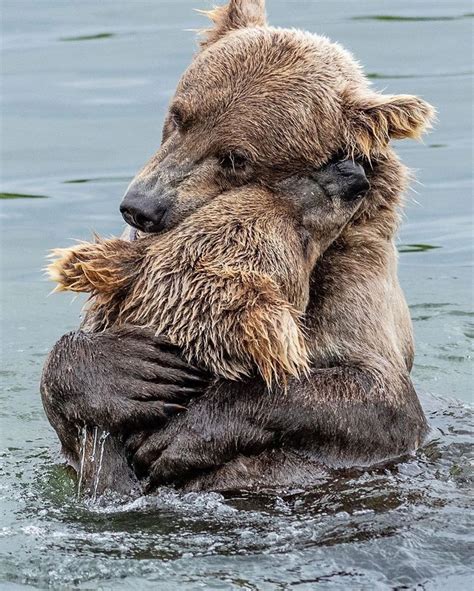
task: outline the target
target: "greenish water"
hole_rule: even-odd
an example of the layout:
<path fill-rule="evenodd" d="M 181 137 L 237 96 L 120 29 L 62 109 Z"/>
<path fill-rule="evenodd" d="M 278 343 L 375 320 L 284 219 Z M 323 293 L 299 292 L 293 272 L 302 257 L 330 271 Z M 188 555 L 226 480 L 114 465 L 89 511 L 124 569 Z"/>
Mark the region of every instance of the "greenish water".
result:
<path fill-rule="evenodd" d="M 38 195 L 25 194 L 0 192 L 0 199 L 31 199 L 46 198 L 46 196 Z"/>
<path fill-rule="evenodd" d="M 253 589 L 272 590 L 295 589 L 472 589 L 470 510 L 472 399 L 472 341 L 474 334 L 472 303 L 472 122 L 471 3 L 464 0 L 398 0 L 267 1 L 273 24 L 307 28 L 327 35 L 351 49 L 372 74 L 374 85 L 389 92 L 420 94 L 439 108 L 439 123 L 425 144 L 401 143 L 398 149 L 406 163 L 417 171 L 400 236 L 400 276 L 410 304 L 417 337 L 417 358 L 413 376 L 433 429 L 430 441 L 415 457 L 389 469 L 347 474 L 310 493 L 285 498 L 245 496 L 225 499 L 217 494 L 179 495 L 170 490 L 126 504 L 114 501 L 95 505 L 76 501 L 72 482 L 60 462 L 56 439 L 44 416 L 38 394 L 39 375 L 46 353 L 61 334 L 76 327 L 81 303 L 64 297 L 48 297 L 51 287 L 41 276 L 46 250 L 78 238 L 88 238 L 93 229 L 103 234 L 117 233 L 122 228 L 117 206 L 130 178 L 159 144 L 162 116 L 171 93 L 194 48 L 194 35 L 183 31 L 203 26 L 202 18 L 192 12 L 198 0 L 41 0 L 2 0 L 2 12 L 1 257 L 1 328 L 0 459 L 0 589 Z"/>

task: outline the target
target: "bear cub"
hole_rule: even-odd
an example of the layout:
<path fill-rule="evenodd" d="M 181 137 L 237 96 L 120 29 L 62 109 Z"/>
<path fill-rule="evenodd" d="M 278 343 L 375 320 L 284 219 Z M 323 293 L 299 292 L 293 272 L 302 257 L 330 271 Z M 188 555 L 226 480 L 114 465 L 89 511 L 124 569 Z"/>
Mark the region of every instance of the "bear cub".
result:
<path fill-rule="evenodd" d="M 133 241 L 97 238 L 95 243 L 81 243 L 70 248 L 54 250 L 51 255 L 54 259 L 48 268 L 50 278 L 58 283 L 56 290 L 91 293 L 89 308 L 95 321 L 90 330 L 99 331 L 112 326 L 128 324 L 152 328 L 182 350 L 188 361 L 224 378 L 235 379 L 252 374 L 256 368 L 270 388 L 274 383 L 285 384 L 289 376 L 299 376 L 308 369 L 309 357 L 301 318 L 308 302 L 310 275 L 318 258 L 337 237 L 358 208 L 362 197 L 369 185 L 362 165 L 349 160 L 330 163 L 308 175 L 291 177 L 270 188 L 255 184 L 224 193 L 186 219 L 177 227 L 165 233 L 141 236 Z"/>

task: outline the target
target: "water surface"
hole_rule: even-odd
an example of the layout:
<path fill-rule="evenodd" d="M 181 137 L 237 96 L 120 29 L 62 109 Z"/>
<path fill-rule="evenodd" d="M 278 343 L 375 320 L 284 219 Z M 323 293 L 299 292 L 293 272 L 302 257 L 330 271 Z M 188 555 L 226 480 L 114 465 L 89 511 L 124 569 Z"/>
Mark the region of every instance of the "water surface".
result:
<path fill-rule="evenodd" d="M 472 582 L 469 560 L 471 423 L 473 314 L 472 309 L 472 120 L 471 3 L 463 0 L 420 0 L 268 1 L 273 24 L 308 28 L 336 39 L 355 52 L 377 87 L 391 93 L 418 93 L 438 107 L 440 122 L 424 144 L 402 142 L 398 149 L 406 163 L 417 171 L 400 236 L 400 276 L 411 307 L 417 339 L 417 358 L 413 376 L 433 429 L 428 446 L 399 465 L 362 474 L 349 473 L 311 493 L 290 495 L 284 498 L 245 496 L 225 499 L 217 494 L 179 496 L 171 490 L 124 505 L 116 501 L 99 504 L 77 502 L 73 484 L 60 462 L 55 436 L 44 417 L 38 394 L 38 379 L 46 353 L 61 334 L 77 327 L 80 302 L 71 303 L 68 297 L 47 297 L 51 287 L 41 275 L 46 250 L 78 238 L 88 238 L 92 229 L 108 235 L 120 230 L 118 204 L 130 178 L 159 144 L 163 113 L 178 78 L 195 48 L 193 34 L 184 31 L 202 26 L 195 0 L 81 0 L 2 0 L 2 29 L 1 242 L 2 350 L 0 422 L 1 452 L 0 483 L 0 589 L 269 589 L 469 589 Z"/>

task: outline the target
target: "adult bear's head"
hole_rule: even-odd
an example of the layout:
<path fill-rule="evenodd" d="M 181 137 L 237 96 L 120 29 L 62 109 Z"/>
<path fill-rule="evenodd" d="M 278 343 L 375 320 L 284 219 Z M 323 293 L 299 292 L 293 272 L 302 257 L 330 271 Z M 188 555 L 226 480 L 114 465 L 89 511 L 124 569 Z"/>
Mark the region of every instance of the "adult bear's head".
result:
<path fill-rule="evenodd" d="M 201 49 L 180 81 L 165 121 L 162 146 L 131 183 L 120 208 L 127 222 L 144 231 L 154 232 L 173 227 L 188 215 L 224 191 L 257 181 L 269 186 L 288 175 L 319 167 L 335 156 L 362 157 L 373 163 L 386 159 L 391 154 L 390 139 L 418 138 L 429 124 L 434 111 L 426 102 L 414 96 L 405 95 L 391 96 L 380 94 L 372 90 L 359 65 L 347 50 L 323 37 L 301 31 L 273 28 L 266 25 L 264 0 L 231 0 L 228 5 L 207 12 L 215 26 L 205 32 Z"/>

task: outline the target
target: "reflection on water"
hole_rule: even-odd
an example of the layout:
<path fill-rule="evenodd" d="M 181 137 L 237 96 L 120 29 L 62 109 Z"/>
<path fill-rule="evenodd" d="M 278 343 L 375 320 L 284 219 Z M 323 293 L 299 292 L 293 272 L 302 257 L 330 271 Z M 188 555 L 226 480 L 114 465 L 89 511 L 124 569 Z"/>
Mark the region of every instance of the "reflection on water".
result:
<path fill-rule="evenodd" d="M 114 35 L 113 33 L 109 33 L 103 32 L 101 33 L 93 34 L 89 35 L 62 37 L 61 36 L 60 41 L 84 41 L 101 39 L 105 39 L 113 37 Z"/>
<path fill-rule="evenodd" d="M 459 16 L 411 16 L 387 15 L 354 16 L 352 19 L 357 21 L 358 20 L 397 22 L 407 23 L 412 22 L 432 22 L 455 21 L 455 20 L 472 18 L 474 14 L 470 13 L 466 13 Z"/>
<path fill-rule="evenodd" d="M 398 250 L 400 253 L 404 253 L 423 252 L 435 249 L 442 248 L 441 246 L 437 246 L 428 244 L 405 244 L 403 245 L 399 245 Z"/>
<path fill-rule="evenodd" d="M 372 80 L 385 79 L 409 79 L 432 78 L 446 78 L 453 77 L 458 78 L 464 76 L 472 76 L 473 72 L 472 71 L 460 72 L 444 72 L 436 73 L 414 74 L 386 74 L 374 72 L 367 73 L 367 77 Z"/>
<path fill-rule="evenodd" d="M 47 198 L 47 197 L 43 195 L 39 195 L 23 194 L 18 193 L 0 192 L 0 199 L 38 199 Z"/>
<path fill-rule="evenodd" d="M 438 107 L 440 124 L 424 145 L 402 142 L 397 149 L 419 179 L 410 195 L 399 242 L 401 279 L 410 304 L 417 338 L 417 355 L 414 377 L 433 430 L 424 450 L 398 464 L 363 473 L 347 472 L 304 494 L 294 491 L 284 497 L 243 495 L 227 498 L 214 494 L 179 495 L 168 488 L 156 496 L 125 503 L 117 499 L 77 500 L 75 486 L 56 451 L 56 439 L 43 414 L 38 394 L 38 380 L 45 354 L 60 335 L 76 327 L 82 300 L 48 299 L 51 287 L 41 276 L 46 250 L 78 238 L 89 238 L 93 229 L 104 235 L 120 231 L 118 204 L 130 180 L 159 143 L 162 115 L 177 80 L 194 50 L 193 35 L 181 31 L 203 26 L 203 20 L 192 11 L 199 3 L 189 0 L 85 0 L 74 4 L 49 0 L 6 0 L 2 3 L 3 83 L 0 208 L 2 321 L 0 389 L 0 577 L 6 588 L 103 589 L 347 589 L 469 589 L 471 581 L 469 567 L 471 422 L 473 313 L 471 297 L 472 277 L 471 81 L 471 3 L 466 0 L 398 1 L 377 0 L 319 2 L 268 0 L 269 13 L 274 24 L 311 28 L 337 39 L 356 53 L 378 87 L 394 93 L 418 93 Z"/>
<path fill-rule="evenodd" d="M 128 183 L 132 180 L 133 176 L 127 177 L 116 177 L 110 176 L 112 177 L 103 177 L 87 179 L 75 179 L 62 181 L 66 184 L 74 184 L 95 183 L 93 184 L 102 183 L 120 183 L 124 182 Z"/>

